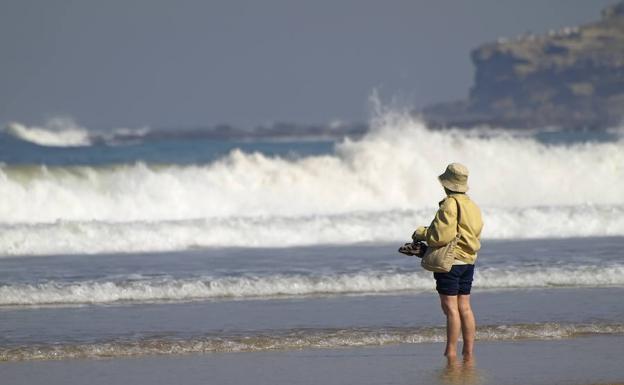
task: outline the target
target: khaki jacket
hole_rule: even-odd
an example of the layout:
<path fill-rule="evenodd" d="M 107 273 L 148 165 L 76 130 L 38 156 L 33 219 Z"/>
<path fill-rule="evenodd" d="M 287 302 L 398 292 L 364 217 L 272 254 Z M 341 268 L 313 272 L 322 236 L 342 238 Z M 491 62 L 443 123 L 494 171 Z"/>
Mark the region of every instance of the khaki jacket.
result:
<path fill-rule="evenodd" d="M 460 211 L 460 219 L 459 228 L 460 236 L 455 251 L 456 259 L 469 264 L 474 264 L 477 257 L 477 253 L 481 246 L 480 241 L 480 237 L 483 226 L 480 208 L 465 194 L 452 193 L 439 203 L 439 209 L 436 214 L 434 219 L 428 227 L 420 227 L 414 232 L 413 236 L 414 240 L 420 241 L 424 241 L 430 246 L 438 247 L 446 245 L 454 239 L 457 233 L 457 205 L 459 205 Z"/>

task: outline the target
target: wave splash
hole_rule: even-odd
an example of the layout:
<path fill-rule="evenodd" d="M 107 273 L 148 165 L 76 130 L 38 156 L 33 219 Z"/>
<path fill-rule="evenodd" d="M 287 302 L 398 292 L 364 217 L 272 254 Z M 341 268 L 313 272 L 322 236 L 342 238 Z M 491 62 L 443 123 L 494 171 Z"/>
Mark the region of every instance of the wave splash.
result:
<path fill-rule="evenodd" d="M 119 357 L 155 355 L 171 355 L 225 352 L 262 352 L 260 351 L 376 346 L 407 343 L 411 344 L 441 342 L 445 340 L 445 329 L 440 327 L 419 328 L 411 327 L 393 327 L 389 328 L 312 329 L 296 329 L 253 334 L 249 333 L 231 336 L 217 335 L 208 335 L 187 339 L 163 338 L 146 338 L 135 340 L 115 339 L 93 343 L 81 344 L 48 344 L 12 347 L 0 347 L 0 362 L 5 361 L 54 360 L 69 359 Z M 563 339 L 591 335 L 624 335 L 624 324 L 574 324 L 544 323 L 535 324 L 490 325 L 478 327 L 477 338 L 482 341 L 539 340 Z"/>
<path fill-rule="evenodd" d="M 211 164 L 191 166 L 157 166 L 142 164 L 102 167 L 0 167 L 0 192 L 6 204 L 0 205 L 0 217 L 6 223 L 40 223 L 60 220 L 125 222 L 132 221 L 156 221 L 241 216 L 290 216 L 338 214 L 363 211 L 382 211 L 432 208 L 442 195 L 435 178 L 451 160 L 466 163 L 471 170 L 471 196 L 484 207 L 541 207 L 583 205 L 621 205 L 620 191 L 624 191 L 624 140 L 604 143 L 585 143 L 566 146 L 544 145 L 531 138 L 518 138 L 503 133 L 492 136 L 456 131 L 432 131 L 413 119 L 397 119 L 380 122 L 375 130 L 358 141 L 347 140 L 337 145 L 335 154 L 309 157 L 294 160 L 235 150 L 225 157 Z"/>
<path fill-rule="evenodd" d="M 484 238 L 503 238 L 624 235 L 624 219 L 620 192 L 624 190 L 624 138 L 609 142 L 587 142 L 568 145 L 546 145 L 529 136 L 516 136 L 504 131 L 433 131 L 409 116 L 389 112 L 373 120 L 371 131 L 358 140 L 347 139 L 336 145 L 335 153 L 294 159 L 235 150 L 213 163 L 198 165 L 152 165 L 141 163 L 112 166 L 36 167 L 0 165 L 0 255 L 60 253 L 94 253 L 112 251 L 162 251 L 194 247 L 238 245 L 236 238 L 256 246 L 300 245 L 365 241 L 396 240 L 415 226 L 429 221 L 443 192 L 435 179 L 450 160 L 465 163 L 471 171 L 471 195 L 485 211 Z M 68 131 L 68 141 L 77 145 L 90 140 L 78 129 Z M 114 240 L 110 246 L 95 241 L 103 237 Z M 149 237 L 150 232 L 173 234 L 169 237 Z"/>
<path fill-rule="evenodd" d="M 183 301 L 229 298 L 249 299 L 288 296 L 333 295 L 356 294 L 393 293 L 404 291 L 420 292 L 433 290 L 430 273 L 420 270 L 416 272 L 393 272 L 367 271 L 358 273 L 325 275 L 286 275 L 223 277 L 209 277 L 189 279 L 136 279 L 125 281 L 115 281 L 51 282 L 39 284 L 14 284 L 0 286 L 0 306 L 41 305 L 62 305 L 131 302 Z M 589 287 L 624 286 L 624 265 L 603 266 L 579 265 L 572 267 L 516 267 L 507 269 L 487 267 L 480 269 L 477 273 L 478 288 L 496 290 L 511 288 Z"/>

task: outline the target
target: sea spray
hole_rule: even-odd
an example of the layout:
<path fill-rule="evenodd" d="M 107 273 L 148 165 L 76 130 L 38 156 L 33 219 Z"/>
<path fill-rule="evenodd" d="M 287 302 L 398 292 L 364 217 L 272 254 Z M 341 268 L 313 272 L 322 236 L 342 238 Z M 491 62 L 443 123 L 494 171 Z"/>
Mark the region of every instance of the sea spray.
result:
<path fill-rule="evenodd" d="M 61 220 L 152 221 L 251 215 L 257 216 L 276 215 L 286 216 L 339 214 L 358 211 L 383 211 L 434 207 L 442 194 L 435 178 L 452 159 L 467 164 L 471 170 L 469 194 L 483 207 L 521 207 L 585 205 L 612 205 L 620 203 L 619 191 L 624 189 L 624 141 L 566 146 L 546 146 L 531 139 L 491 138 L 474 138 L 447 132 L 437 132 L 415 125 L 395 133 L 391 128 L 374 133 L 357 142 L 346 142 L 339 146 L 334 155 L 312 156 L 293 160 L 234 150 L 227 156 L 211 164 L 192 166 L 133 164 L 115 166 L 21 167 L 4 165 L 0 167 L 0 189 L 3 199 L 0 209 L 0 217 L 4 223 L 37 223 Z"/>
<path fill-rule="evenodd" d="M 443 193 L 435 178 L 451 160 L 464 163 L 471 169 L 469 194 L 483 208 L 485 223 L 483 238 L 508 238 L 624 235 L 624 219 L 620 193 L 624 188 L 624 140 L 553 145 L 544 144 L 531 137 L 498 130 L 431 130 L 409 115 L 386 111 L 372 122 L 372 131 L 358 140 L 347 139 L 336 145 L 334 153 L 293 159 L 237 150 L 208 164 L 184 165 L 139 163 L 98 166 L 30 166 L 0 165 L 0 256 L 33 254 L 127 252 L 183 250 L 195 247 L 232 246 L 283 246 L 390 241 L 403 240 L 413 227 L 429 222 Z"/>

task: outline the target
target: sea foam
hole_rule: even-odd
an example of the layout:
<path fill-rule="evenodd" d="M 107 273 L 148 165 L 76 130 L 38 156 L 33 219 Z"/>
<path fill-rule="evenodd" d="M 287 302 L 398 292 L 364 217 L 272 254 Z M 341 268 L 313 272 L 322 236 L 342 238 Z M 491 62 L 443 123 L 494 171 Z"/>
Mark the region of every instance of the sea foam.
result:
<path fill-rule="evenodd" d="M 36 255 L 159 252 L 218 247 L 286 247 L 325 244 L 343 245 L 371 242 L 393 242 L 397 244 L 408 240 L 416 225 L 428 223 L 435 209 L 422 209 L 414 211 L 361 212 L 329 215 L 230 217 L 166 221 L 115 222 L 89 221 L 59 221 L 52 223 L 0 225 L 0 258 L 5 257 Z M 616 236 L 624 234 L 624 206 L 604 206 L 582 205 L 580 206 L 512 208 L 484 208 L 483 213 L 486 223 L 482 235 L 483 239 L 513 239 L 603 236 Z"/>
<path fill-rule="evenodd" d="M 295 245 L 404 239 L 414 226 L 427 224 L 443 194 L 436 177 L 450 161 L 460 161 L 471 169 L 469 194 L 483 208 L 485 221 L 484 237 L 496 238 L 624 235 L 621 194 L 624 189 L 624 139 L 603 143 L 589 142 L 566 145 L 546 145 L 529 136 L 516 136 L 504 131 L 433 131 L 407 115 L 387 113 L 372 122 L 372 131 L 359 140 L 346 140 L 336 145 L 335 153 L 293 159 L 235 150 L 215 162 L 196 165 L 156 165 L 140 163 L 97 167 L 92 166 L 48 167 L 0 165 L 0 227 L 0 255 L 84 252 L 173 250 L 199 246 L 241 245 L 239 239 L 256 246 Z M 150 238 L 150 234 L 171 234 L 167 239 Z M 103 246 L 95 241 L 105 237 L 112 241 Z"/>
<path fill-rule="evenodd" d="M 377 346 L 395 344 L 413 344 L 437 342 L 443 342 L 446 337 L 444 327 L 386 327 L 381 328 L 311 329 L 295 329 L 272 331 L 256 334 L 249 333 L 234 335 L 221 334 L 217 335 L 202 335 L 191 338 L 178 338 L 148 337 L 131 339 L 125 338 L 104 340 L 93 343 L 71 343 L 39 344 L 10 347 L 0 347 L 0 361 L 58 360 L 156 355 L 173 355 L 222 352 L 256 352 L 276 350 L 325 349 L 344 347 Z M 483 325 L 478 327 L 476 337 L 481 341 L 548 340 L 554 340 L 593 335 L 624 335 L 624 324 L 593 323 L 585 324 L 555 323 L 535 323 L 533 324 L 517 324 Z"/>
<path fill-rule="evenodd" d="M 0 169 L 0 194 L 4 197 L 0 206 L 0 217 L 4 223 L 37 223 L 61 220 L 151 221 L 238 216 L 280 216 L 337 214 L 359 211 L 379 211 L 432 208 L 442 195 L 436 177 L 450 161 L 464 162 L 470 169 L 470 195 L 484 207 L 537 207 L 593 204 L 612 205 L 621 203 L 620 191 L 624 191 L 624 141 L 554 146 L 544 145 L 530 138 L 517 138 L 509 136 L 481 137 L 453 131 L 430 131 L 416 121 L 409 120 L 392 126 L 382 126 L 359 141 L 346 141 L 338 145 L 334 155 L 312 156 L 294 160 L 235 150 L 225 157 L 211 164 L 190 166 L 136 164 L 102 167 L 20 167 L 3 165 Z"/>
<path fill-rule="evenodd" d="M 48 121 L 43 127 L 33 126 L 28 126 L 15 122 L 10 123 L 5 127 L 3 131 L 19 139 L 42 146 L 59 147 L 68 147 L 87 146 L 91 144 L 89 132 L 87 129 L 76 124 L 72 119 L 66 118 L 55 118 Z"/>
<path fill-rule="evenodd" d="M 0 286 L 0 306 L 39 305 L 60 305 L 127 302 L 187 301 L 226 298 L 244 299 L 291 296 L 362 294 L 430 291 L 434 289 L 430 273 L 420 270 L 412 272 L 365 271 L 361 272 L 318 275 L 282 274 L 263 276 L 252 275 L 177 279 L 171 278 L 118 280 L 114 281 L 49 282 L 38 284 L 7 284 Z M 551 267 L 537 266 L 501 268 L 486 267 L 478 269 L 475 288 L 493 290 L 512 288 L 593 287 L 624 286 L 624 265 L 616 264 L 611 266 L 580 265 Z"/>
<path fill-rule="evenodd" d="M 57 117 L 47 120 L 43 126 L 30 126 L 16 122 L 11 122 L 4 127 L 0 131 L 22 141 L 45 147 L 84 147 L 91 146 L 98 143 L 103 143 L 113 145 L 119 142 L 127 142 L 145 137 L 152 131 L 149 128 L 143 127 L 135 129 L 123 128 L 119 128 L 109 131 L 99 131 L 91 130 L 79 125 L 72 119 L 68 117 Z"/>

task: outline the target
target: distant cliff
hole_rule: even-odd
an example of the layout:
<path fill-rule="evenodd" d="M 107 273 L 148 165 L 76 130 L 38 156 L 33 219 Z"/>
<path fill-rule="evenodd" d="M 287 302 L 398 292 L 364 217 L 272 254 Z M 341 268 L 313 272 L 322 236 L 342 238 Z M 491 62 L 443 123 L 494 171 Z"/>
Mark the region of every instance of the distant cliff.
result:
<path fill-rule="evenodd" d="M 624 119 L 624 0 L 604 10 L 600 21 L 574 28 L 568 28 L 542 36 L 524 36 L 510 41 L 502 40 L 479 47 L 470 54 L 476 69 L 474 85 L 471 89 L 467 100 L 434 105 L 426 108 L 422 112 L 424 119 L 434 126 L 457 126 L 464 127 L 484 124 L 507 127 L 524 128 L 555 126 L 565 128 L 602 128 L 621 124 Z"/>

